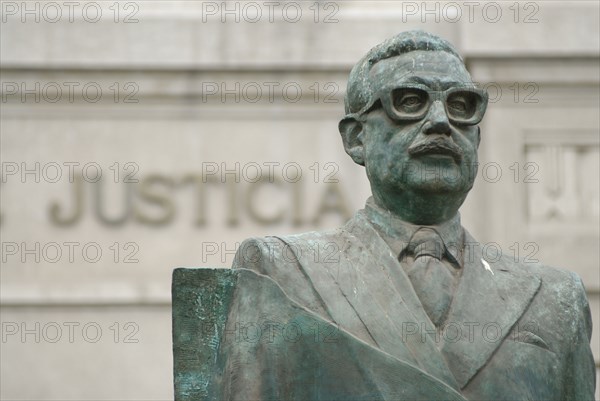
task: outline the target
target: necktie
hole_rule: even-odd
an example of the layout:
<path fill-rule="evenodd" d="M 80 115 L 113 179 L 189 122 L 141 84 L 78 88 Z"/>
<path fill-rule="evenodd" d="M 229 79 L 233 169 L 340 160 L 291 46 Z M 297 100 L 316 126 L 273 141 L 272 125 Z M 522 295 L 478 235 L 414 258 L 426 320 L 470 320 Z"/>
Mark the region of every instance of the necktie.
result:
<path fill-rule="evenodd" d="M 448 267 L 441 261 L 446 249 L 443 242 L 435 230 L 428 228 L 420 228 L 412 237 L 407 249 L 409 254 L 413 256 L 414 261 L 406 270 L 414 289 L 431 321 L 438 327 L 443 322 L 451 301 L 454 290 L 454 278 Z"/>

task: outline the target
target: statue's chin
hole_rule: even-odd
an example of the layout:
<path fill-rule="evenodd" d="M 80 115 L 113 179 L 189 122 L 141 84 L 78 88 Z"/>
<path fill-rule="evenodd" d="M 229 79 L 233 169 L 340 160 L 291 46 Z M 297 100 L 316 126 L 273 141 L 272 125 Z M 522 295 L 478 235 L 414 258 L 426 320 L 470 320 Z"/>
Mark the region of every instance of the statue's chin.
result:
<path fill-rule="evenodd" d="M 402 183 L 403 192 L 408 190 L 409 191 L 417 194 L 422 193 L 430 196 L 438 194 L 449 195 L 455 194 L 460 195 L 469 190 L 465 188 L 466 183 L 462 182 L 450 182 L 434 178 L 434 179 L 411 180 L 411 181 Z"/>
<path fill-rule="evenodd" d="M 412 185 L 408 186 L 413 192 L 418 193 L 426 193 L 430 195 L 439 194 L 444 194 L 448 195 L 453 194 L 460 194 L 464 192 L 464 190 L 454 183 L 448 183 L 438 180 L 432 180 L 428 181 L 423 181 L 416 183 L 412 183 Z"/>

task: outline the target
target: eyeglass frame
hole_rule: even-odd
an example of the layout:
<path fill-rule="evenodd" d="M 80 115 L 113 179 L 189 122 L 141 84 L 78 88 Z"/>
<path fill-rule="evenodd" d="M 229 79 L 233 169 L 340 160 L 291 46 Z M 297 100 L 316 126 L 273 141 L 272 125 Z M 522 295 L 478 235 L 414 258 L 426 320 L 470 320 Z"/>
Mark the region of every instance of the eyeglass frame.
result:
<path fill-rule="evenodd" d="M 457 125 L 464 126 L 471 126 L 479 124 L 484 117 L 489 99 L 487 91 L 473 86 L 453 86 L 444 90 L 434 90 L 423 85 L 411 84 L 389 88 L 382 88 L 377 95 L 374 95 L 368 105 L 364 107 L 361 111 L 347 115 L 346 117 L 352 117 L 358 120 L 364 120 L 363 115 L 373 110 L 379 100 L 388 117 L 395 121 L 417 121 L 426 117 L 435 101 L 440 101 L 444 107 L 444 110 L 449 121 Z M 393 105 L 393 93 L 400 89 L 417 89 L 426 92 L 428 96 L 429 104 L 419 116 L 399 116 L 396 109 Z M 467 92 L 474 93 L 480 97 L 482 101 L 476 105 L 476 110 L 472 118 L 465 120 L 458 120 L 449 114 L 447 102 L 448 96 L 456 92 Z"/>

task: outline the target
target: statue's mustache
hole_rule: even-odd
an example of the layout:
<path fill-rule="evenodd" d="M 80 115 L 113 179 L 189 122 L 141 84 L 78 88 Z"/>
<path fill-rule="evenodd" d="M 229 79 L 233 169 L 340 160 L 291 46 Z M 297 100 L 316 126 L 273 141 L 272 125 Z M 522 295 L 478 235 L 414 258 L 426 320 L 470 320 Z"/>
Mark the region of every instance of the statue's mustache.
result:
<path fill-rule="evenodd" d="M 462 160 L 464 154 L 461 148 L 456 145 L 453 141 L 444 137 L 437 137 L 424 141 L 420 141 L 410 146 L 408 150 L 409 155 L 414 156 L 429 154 L 445 154 L 454 158 L 457 162 Z"/>

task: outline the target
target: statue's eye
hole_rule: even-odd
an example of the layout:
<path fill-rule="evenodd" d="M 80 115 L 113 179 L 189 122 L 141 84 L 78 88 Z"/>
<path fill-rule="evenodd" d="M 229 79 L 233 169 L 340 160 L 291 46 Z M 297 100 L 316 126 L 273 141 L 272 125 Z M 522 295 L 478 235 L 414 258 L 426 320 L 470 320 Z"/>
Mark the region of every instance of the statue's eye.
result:
<path fill-rule="evenodd" d="M 415 89 L 398 89 L 394 94 L 394 106 L 399 112 L 406 113 L 416 113 L 421 112 L 425 105 L 427 101 L 427 95 L 425 92 Z"/>
<path fill-rule="evenodd" d="M 453 94 L 448 97 L 446 104 L 449 115 L 455 118 L 460 118 L 464 119 L 472 117 L 476 110 L 477 99 L 475 95 L 471 93 L 465 93 L 459 92 Z"/>
<path fill-rule="evenodd" d="M 465 101 L 461 99 L 462 100 L 455 100 L 448 103 L 448 107 L 457 112 L 464 113 L 467 109 L 467 105 Z"/>
<path fill-rule="evenodd" d="M 401 105 L 405 107 L 418 107 L 421 103 L 421 99 L 416 95 L 409 95 L 404 97 L 401 101 Z"/>

